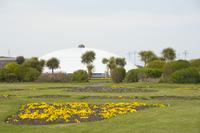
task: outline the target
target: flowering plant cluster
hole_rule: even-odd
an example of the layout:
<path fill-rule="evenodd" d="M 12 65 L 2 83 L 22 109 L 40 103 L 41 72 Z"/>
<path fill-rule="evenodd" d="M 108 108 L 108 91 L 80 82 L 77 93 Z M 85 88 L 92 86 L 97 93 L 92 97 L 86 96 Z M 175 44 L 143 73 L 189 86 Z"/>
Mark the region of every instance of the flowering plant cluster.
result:
<path fill-rule="evenodd" d="M 135 102 L 131 103 L 110 103 L 97 105 L 93 104 L 89 104 L 85 102 L 78 102 L 62 104 L 56 103 L 52 104 L 44 103 L 46 102 L 43 102 L 39 103 L 31 103 L 24 105 L 22 105 L 20 109 L 18 114 L 13 116 L 7 120 L 8 123 L 19 124 L 44 124 L 65 123 L 77 123 L 89 121 L 95 121 L 104 119 L 108 119 L 114 117 L 118 115 L 122 115 L 124 114 L 137 112 L 137 110 L 142 109 L 149 107 L 165 107 L 165 105 L 161 104 L 154 104 L 148 105 L 144 103 Z"/>
<path fill-rule="evenodd" d="M 112 89 L 123 88 L 127 88 L 127 86 L 121 85 L 112 85 L 111 87 Z"/>

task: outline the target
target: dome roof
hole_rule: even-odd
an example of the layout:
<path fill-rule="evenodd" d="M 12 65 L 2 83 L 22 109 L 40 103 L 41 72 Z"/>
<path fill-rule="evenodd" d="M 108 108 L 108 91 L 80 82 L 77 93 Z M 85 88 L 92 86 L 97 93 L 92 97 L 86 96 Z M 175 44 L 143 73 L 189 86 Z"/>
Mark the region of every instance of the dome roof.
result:
<path fill-rule="evenodd" d="M 82 54 L 86 52 L 87 51 L 94 51 L 96 54 L 96 58 L 93 63 L 95 67 L 94 69 L 94 73 L 105 73 L 106 69 L 106 65 L 102 64 L 102 59 L 104 58 L 117 57 L 121 57 L 117 55 L 112 53 L 96 49 L 90 48 L 72 48 L 70 49 L 65 49 L 53 52 L 48 54 L 41 57 L 39 58 L 41 59 L 48 60 L 53 57 L 57 58 L 60 62 L 60 68 L 56 69 L 55 72 L 61 72 L 72 73 L 77 70 L 82 69 L 87 70 L 85 65 L 81 63 L 81 58 Z M 133 63 L 127 62 L 125 68 L 128 72 L 128 70 L 136 68 L 137 67 L 132 64 Z M 50 72 L 52 71 L 45 67 L 44 72 Z"/>

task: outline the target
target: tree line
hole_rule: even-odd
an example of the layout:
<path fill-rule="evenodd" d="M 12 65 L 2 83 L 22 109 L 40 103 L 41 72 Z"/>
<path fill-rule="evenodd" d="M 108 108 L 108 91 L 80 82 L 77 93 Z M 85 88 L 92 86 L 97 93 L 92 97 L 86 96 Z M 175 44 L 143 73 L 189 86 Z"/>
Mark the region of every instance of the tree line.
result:
<path fill-rule="evenodd" d="M 171 61 L 176 59 L 176 53 L 174 49 L 172 48 L 166 48 L 162 50 L 161 55 L 163 56 L 159 57 L 154 53 L 154 52 L 150 50 L 146 51 L 143 51 L 139 52 L 139 54 L 141 61 L 145 62 L 144 63 L 144 67 L 145 66 L 149 65 L 147 64 L 155 60 L 159 60 L 168 61 L 166 62 Z"/>
<path fill-rule="evenodd" d="M 181 68 L 185 67 L 185 64 L 192 64 L 188 66 L 194 66 L 195 70 L 192 69 L 194 71 L 198 68 L 200 68 L 200 59 L 192 60 L 190 62 L 186 61 L 175 61 L 176 57 L 176 51 L 172 48 L 166 48 L 162 50 L 161 56 L 157 56 L 153 51 L 149 50 L 145 51 L 141 51 L 139 54 L 141 61 L 145 63 L 144 67 L 126 73 L 131 76 L 129 76 L 128 81 L 138 81 L 138 79 L 144 79 L 147 77 L 153 78 L 157 78 L 162 76 L 166 80 L 172 72 L 176 72 L 174 71 L 179 69 L 176 68 Z M 60 62 L 58 58 L 53 57 L 46 61 L 35 57 L 29 59 L 25 59 L 23 56 L 19 56 L 16 58 L 16 62 L 7 64 L 2 68 L 0 70 L 0 81 L 13 80 L 22 81 L 34 81 L 42 74 L 44 66 L 48 67 L 51 71 L 52 76 L 46 73 L 46 77 L 43 77 L 43 79 L 47 78 L 54 79 L 60 81 L 64 78 L 67 80 L 72 78 L 65 76 L 70 74 L 58 73 L 53 72 L 60 67 Z M 126 72 L 124 68 L 127 63 L 125 58 L 113 57 L 109 57 L 104 59 L 103 57 L 102 62 L 106 67 L 105 73 L 106 77 L 110 77 L 116 80 L 121 82 L 125 78 Z M 79 80 L 83 79 L 87 81 L 92 78 L 93 73 L 95 67 L 94 62 L 96 58 L 96 53 L 93 51 L 87 51 L 80 56 L 82 64 L 86 65 L 87 71 L 81 70 L 77 70 L 74 75 L 74 79 L 78 79 Z M 138 75 L 135 78 L 134 75 Z M 190 69 L 187 71 L 192 71 Z"/>

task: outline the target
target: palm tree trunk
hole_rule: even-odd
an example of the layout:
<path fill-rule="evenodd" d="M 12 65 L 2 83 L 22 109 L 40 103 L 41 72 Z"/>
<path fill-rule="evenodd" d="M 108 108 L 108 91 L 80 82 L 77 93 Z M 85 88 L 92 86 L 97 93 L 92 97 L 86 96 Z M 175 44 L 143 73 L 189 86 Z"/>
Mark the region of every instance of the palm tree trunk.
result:
<path fill-rule="evenodd" d="M 107 69 L 106 76 L 109 77 L 109 68 L 107 66 Z"/>
<path fill-rule="evenodd" d="M 54 74 L 54 69 L 52 67 L 52 74 Z"/>

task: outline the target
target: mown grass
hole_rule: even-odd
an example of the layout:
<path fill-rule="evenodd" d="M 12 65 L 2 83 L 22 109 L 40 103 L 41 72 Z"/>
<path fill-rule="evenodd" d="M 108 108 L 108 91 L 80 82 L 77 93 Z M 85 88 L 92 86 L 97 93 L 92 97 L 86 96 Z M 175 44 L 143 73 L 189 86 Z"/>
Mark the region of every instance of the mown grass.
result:
<path fill-rule="evenodd" d="M 100 84 L 99 81 L 93 81 L 90 83 L 14 83 L 10 84 L 6 83 L 0 83 L 0 95 L 16 95 L 6 99 L 0 99 L 0 133 L 42 133 L 46 132 L 51 133 L 116 133 L 183 133 L 200 133 L 200 100 L 162 100 L 148 99 L 148 97 L 155 96 L 188 96 L 193 97 L 200 96 L 200 85 L 196 84 L 167 84 L 145 83 L 121 84 L 103 83 L 106 87 L 117 86 L 121 86 L 129 88 L 136 88 L 155 89 L 159 91 L 155 92 L 126 93 L 114 93 L 80 92 L 72 92 L 64 91 L 70 87 L 82 87 L 90 85 Z M 143 110 L 136 113 L 134 113 L 116 117 L 108 120 L 99 121 L 95 122 L 89 122 L 77 124 L 61 124 L 40 126 L 26 125 L 14 125 L 8 124 L 4 122 L 7 117 L 11 115 L 16 114 L 19 108 L 23 104 L 33 102 L 40 102 L 44 101 L 49 103 L 54 102 L 58 102 L 62 103 L 69 102 L 85 101 L 91 103 L 121 102 L 130 102 L 133 100 L 115 99 L 81 99 L 86 96 L 136 96 L 145 97 L 149 100 L 138 100 L 147 103 L 161 103 L 170 105 L 166 108 L 156 108 Z M 65 98 L 29 98 L 29 96 L 37 96 L 40 95 L 67 95 L 71 97 Z"/>

